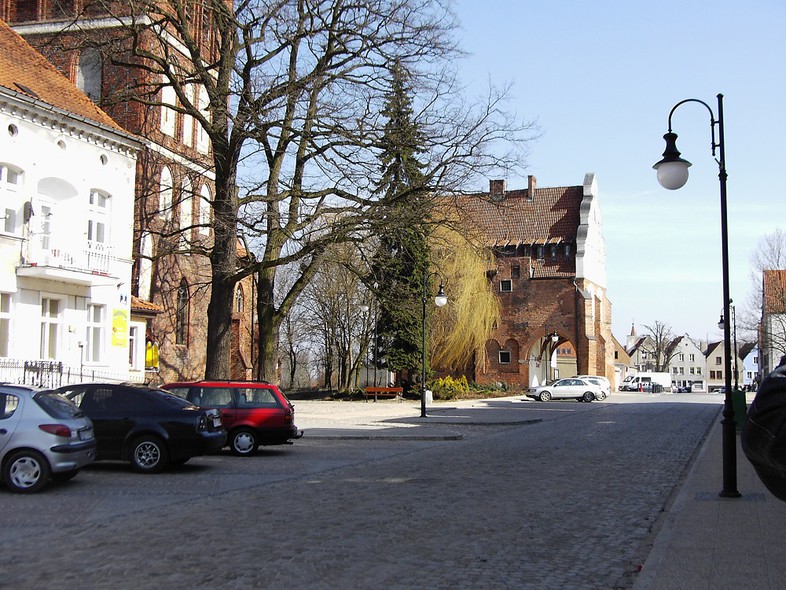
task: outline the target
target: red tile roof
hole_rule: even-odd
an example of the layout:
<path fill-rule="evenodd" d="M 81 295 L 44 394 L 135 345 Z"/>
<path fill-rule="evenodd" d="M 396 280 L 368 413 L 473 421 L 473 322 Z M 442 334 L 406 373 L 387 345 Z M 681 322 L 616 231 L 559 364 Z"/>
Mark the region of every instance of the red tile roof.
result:
<path fill-rule="evenodd" d="M 500 200 L 492 199 L 489 193 L 480 193 L 458 197 L 456 204 L 462 217 L 469 220 L 481 230 L 486 238 L 486 246 L 526 245 L 575 242 L 580 219 L 580 205 L 583 198 L 583 187 L 579 186 L 564 187 L 536 188 L 531 199 L 528 189 L 506 191 Z"/>
<path fill-rule="evenodd" d="M 163 312 L 163 307 L 157 304 L 144 300 L 132 295 L 131 300 L 131 310 L 142 315 L 154 315 Z"/>
<path fill-rule="evenodd" d="M 0 19 L 0 86 L 25 95 L 33 99 L 37 99 L 91 121 L 116 130 L 123 130 L 106 113 L 96 106 L 93 102 L 31 46 L 5 22 Z"/>

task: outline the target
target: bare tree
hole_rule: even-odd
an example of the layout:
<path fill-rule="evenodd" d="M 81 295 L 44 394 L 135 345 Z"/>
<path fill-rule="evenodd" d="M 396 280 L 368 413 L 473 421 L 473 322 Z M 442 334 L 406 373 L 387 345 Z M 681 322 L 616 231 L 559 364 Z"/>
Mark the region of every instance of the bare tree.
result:
<path fill-rule="evenodd" d="M 672 360 L 678 352 L 677 347 L 672 346 L 674 339 L 671 327 L 667 324 L 656 320 L 652 326 L 646 325 L 643 327 L 648 331 L 647 338 L 644 345 L 648 345 L 649 351 L 652 361 L 652 370 L 657 372 L 668 371 Z"/>
<path fill-rule="evenodd" d="M 745 334 L 744 339 L 756 341 L 760 322 L 762 317 L 763 289 L 763 271 L 768 270 L 786 269 L 786 234 L 779 227 L 771 234 L 767 234 L 760 239 L 750 259 L 750 279 L 752 283 L 752 288 L 745 306 L 740 312 L 737 318 L 738 326 Z"/>
<path fill-rule="evenodd" d="M 111 59 L 134 73 L 117 86 L 117 101 L 138 101 L 152 113 L 165 109 L 192 120 L 210 142 L 210 173 L 216 185 L 211 198 L 213 240 L 189 247 L 210 259 L 206 377 L 226 377 L 229 370 L 231 300 L 236 281 L 256 274 L 259 327 L 258 377 L 274 380 L 281 323 L 317 270 L 328 247 L 342 241 L 358 241 L 382 227 L 415 222 L 387 214 L 388 207 L 373 192 L 381 173 L 378 160 L 385 123 L 381 114 L 390 85 L 390 65 L 405 65 L 416 90 L 413 105 L 425 146 L 421 185 L 411 189 L 445 195 L 489 170 L 514 170 L 522 164 L 524 142 L 533 128 L 519 123 L 505 112 L 506 91 L 491 90 L 487 99 L 471 105 L 462 97 L 452 64 L 461 56 L 454 37 L 456 25 L 448 0 L 198 0 L 136 0 L 126 3 L 95 0 L 84 15 L 113 14 L 120 34 L 112 35 Z M 295 262 L 302 273 L 280 300 L 276 298 L 277 268 Z M 252 249 L 254 258 L 238 260 L 237 248 L 239 232 Z"/>

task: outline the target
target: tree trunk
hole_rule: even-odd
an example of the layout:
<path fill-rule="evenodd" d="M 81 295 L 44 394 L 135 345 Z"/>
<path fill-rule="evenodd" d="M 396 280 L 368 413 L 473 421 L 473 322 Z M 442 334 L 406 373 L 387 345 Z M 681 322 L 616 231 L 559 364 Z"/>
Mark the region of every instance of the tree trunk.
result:
<path fill-rule="evenodd" d="M 257 288 L 258 292 L 258 306 L 259 340 L 257 370 L 259 379 L 274 383 L 278 383 L 277 366 L 277 353 L 281 318 L 276 314 L 274 297 L 275 269 L 262 269 L 258 274 Z"/>

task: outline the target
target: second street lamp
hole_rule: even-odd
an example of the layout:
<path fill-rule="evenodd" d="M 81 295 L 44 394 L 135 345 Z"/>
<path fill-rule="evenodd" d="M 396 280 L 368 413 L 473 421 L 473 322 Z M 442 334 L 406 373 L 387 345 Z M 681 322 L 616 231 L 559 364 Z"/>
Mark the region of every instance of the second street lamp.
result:
<path fill-rule="evenodd" d="M 428 287 L 429 278 L 436 275 L 438 273 L 432 273 L 424 272 L 423 276 L 422 303 L 422 339 L 421 362 L 422 367 L 421 380 L 421 389 L 420 393 L 421 401 L 421 417 L 427 417 L 426 408 L 426 379 L 427 367 L 426 363 L 427 347 L 427 302 L 429 290 Z M 444 285 L 440 282 L 438 292 L 434 300 L 434 304 L 438 307 L 442 307 L 446 305 L 448 301 L 444 291 Z"/>
<path fill-rule="evenodd" d="M 688 179 L 688 169 L 692 164 L 681 158 L 676 146 L 677 134 L 672 132 L 672 117 L 676 109 L 686 103 L 692 102 L 701 104 L 709 110 L 712 139 L 711 148 L 713 157 L 718 152 L 717 162 L 719 167 L 721 224 L 723 303 L 724 317 L 728 318 L 730 305 L 728 237 L 727 216 L 727 176 L 725 158 L 723 107 L 723 95 L 718 93 L 718 119 L 709 104 L 697 99 L 686 99 L 679 102 L 671 109 L 668 118 L 668 132 L 663 136 L 666 142 L 666 148 L 662 159 L 652 167 L 656 170 L 659 183 L 666 189 L 675 190 L 684 186 Z M 723 486 L 720 496 L 730 498 L 740 497 L 737 487 L 736 433 L 731 385 L 731 342 L 729 321 L 723 325 L 725 354 L 724 358 L 725 393 L 722 426 Z M 716 144 L 715 130 L 717 126 L 718 132 L 718 140 Z"/>

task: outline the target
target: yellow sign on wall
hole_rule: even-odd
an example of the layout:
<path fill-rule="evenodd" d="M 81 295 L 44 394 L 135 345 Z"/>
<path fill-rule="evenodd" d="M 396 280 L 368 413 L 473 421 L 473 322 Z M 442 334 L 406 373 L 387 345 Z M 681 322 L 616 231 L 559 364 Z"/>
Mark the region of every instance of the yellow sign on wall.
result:
<path fill-rule="evenodd" d="M 112 317 L 112 346 L 117 347 L 124 347 L 128 345 L 128 337 L 129 333 L 128 322 L 129 317 L 127 309 L 114 309 Z"/>

